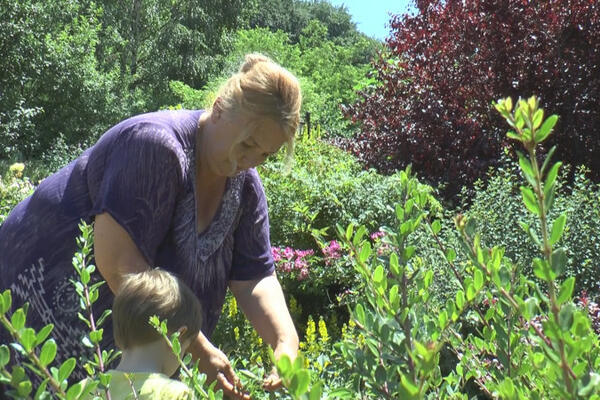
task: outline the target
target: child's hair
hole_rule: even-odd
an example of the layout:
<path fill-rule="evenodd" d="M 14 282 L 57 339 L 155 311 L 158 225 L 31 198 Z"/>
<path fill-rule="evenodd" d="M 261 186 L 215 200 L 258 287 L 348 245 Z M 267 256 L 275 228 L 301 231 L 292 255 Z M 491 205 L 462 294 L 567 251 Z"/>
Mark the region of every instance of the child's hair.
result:
<path fill-rule="evenodd" d="M 188 286 L 175 276 L 168 272 L 160 269 L 151 269 L 146 271 L 126 275 L 114 300 L 112 313 L 113 323 L 113 332 L 116 345 L 122 350 L 149 343 L 157 340 L 162 337 L 148 321 L 151 316 L 156 315 L 161 321 L 167 320 L 169 335 L 185 325 L 188 329 L 179 337 L 182 342 L 197 335 L 201 328 L 202 318 L 202 308 L 198 299 Z"/>

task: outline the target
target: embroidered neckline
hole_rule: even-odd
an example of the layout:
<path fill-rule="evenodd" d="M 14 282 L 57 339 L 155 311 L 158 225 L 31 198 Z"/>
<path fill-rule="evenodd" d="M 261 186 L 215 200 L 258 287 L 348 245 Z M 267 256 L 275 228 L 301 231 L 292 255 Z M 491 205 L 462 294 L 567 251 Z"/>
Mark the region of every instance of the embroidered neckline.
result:
<path fill-rule="evenodd" d="M 227 178 L 224 192 L 220 203 L 209 225 L 201 232 L 197 232 L 197 220 L 195 202 L 196 191 L 195 168 L 195 154 L 193 149 L 188 156 L 189 162 L 188 175 L 192 186 L 193 212 L 194 229 L 197 246 L 197 256 L 204 262 L 220 247 L 231 228 L 237 216 L 241 200 L 241 193 L 243 184 L 245 180 L 246 172 L 242 171 L 232 177 Z"/>

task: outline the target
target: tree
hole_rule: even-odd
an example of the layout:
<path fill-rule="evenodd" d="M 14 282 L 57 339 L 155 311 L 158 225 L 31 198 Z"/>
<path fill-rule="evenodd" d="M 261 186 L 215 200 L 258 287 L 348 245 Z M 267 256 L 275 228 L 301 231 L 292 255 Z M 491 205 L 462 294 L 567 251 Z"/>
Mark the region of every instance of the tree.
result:
<path fill-rule="evenodd" d="M 446 194 L 455 194 L 463 184 L 467 184 L 484 175 L 489 166 L 498 163 L 502 147 L 507 145 L 501 131 L 501 120 L 492 112 L 491 101 L 506 96 L 518 97 L 538 94 L 544 100 L 543 109 L 562 116 L 548 147 L 558 143 L 561 158 L 570 163 L 587 165 L 596 179 L 600 178 L 600 9 L 596 0 L 557 0 L 540 2 L 523 0 L 418 0 L 416 16 L 394 16 L 391 22 L 392 31 L 386 42 L 387 49 L 374 64 L 378 84 L 361 93 L 361 100 L 348 110 L 347 115 L 362 125 L 361 133 L 351 148 L 368 165 L 389 172 L 411 163 L 416 171 L 431 181 L 448 183 Z"/>
<path fill-rule="evenodd" d="M 94 52 L 98 39 L 99 24 L 97 18 L 99 10 L 96 6 L 64 0 L 43 1 L 39 0 L 27 0 L 16 2 L 0 0 L 0 82 L 0 158 L 36 156 L 56 143 L 58 139 L 67 144 L 79 143 L 104 128 L 106 123 L 120 114 L 121 102 L 115 92 L 119 87 L 113 75 L 99 71 Z"/>
<path fill-rule="evenodd" d="M 229 35 L 239 24 L 243 2 L 239 0 L 178 0 L 167 2 L 156 0 L 136 0 L 129 2 L 101 1 L 104 12 L 102 17 L 103 39 L 99 46 L 100 59 L 108 69 L 117 64 L 121 75 L 131 77 L 130 89 L 145 92 L 146 109 L 156 109 L 172 101 L 167 83 L 172 80 L 182 81 L 194 87 L 202 87 L 210 76 L 219 72 L 225 55 L 228 51 Z"/>

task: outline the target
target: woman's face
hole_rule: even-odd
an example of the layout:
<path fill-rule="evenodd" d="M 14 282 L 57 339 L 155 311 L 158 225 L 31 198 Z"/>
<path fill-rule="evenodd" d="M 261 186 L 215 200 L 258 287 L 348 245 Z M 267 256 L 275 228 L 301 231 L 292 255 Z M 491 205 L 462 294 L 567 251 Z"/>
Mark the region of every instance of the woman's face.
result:
<path fill-rule="evenodd" d="M 209 139 L 211 143 L 206 147 L 212 149 L 205 155 L 209 166 L 214 173 L 221 176 L 232 176 L 243 170 L 255 167 L 263 163 L 268 156 L 278 151 L 284 143 L 286 138 L 283 130 L 279 124 L 268 118 L 262 119 L 251 127 L 246 118 L 240 116 L 230 120 L 220 117 L 214 125 L 215 129 Z M 248 130 L 250 135 L 244 137 Z"/>

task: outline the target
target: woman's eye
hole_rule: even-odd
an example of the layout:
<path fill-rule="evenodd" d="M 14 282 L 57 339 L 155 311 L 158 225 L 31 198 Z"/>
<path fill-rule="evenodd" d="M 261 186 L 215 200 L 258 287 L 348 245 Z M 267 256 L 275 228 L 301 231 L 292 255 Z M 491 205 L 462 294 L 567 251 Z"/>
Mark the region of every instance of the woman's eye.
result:
<path fill-rule="evenodd" d="M 246 148 L 248 148 L 252 147 L 252 145 L 248 143 L 244 142 L 242 142 L 242 146 Z"/>

